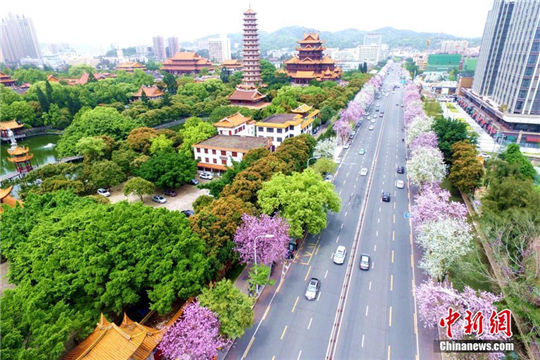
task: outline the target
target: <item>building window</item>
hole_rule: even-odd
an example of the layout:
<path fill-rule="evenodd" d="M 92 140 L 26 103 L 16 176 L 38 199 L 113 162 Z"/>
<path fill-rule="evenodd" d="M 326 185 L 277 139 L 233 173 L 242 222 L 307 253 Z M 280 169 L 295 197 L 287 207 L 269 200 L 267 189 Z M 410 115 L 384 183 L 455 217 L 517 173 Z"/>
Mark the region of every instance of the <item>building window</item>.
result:
<path fill-rule="evenodd" d="M 281 137 L 277 137 L 277 142 L 281 142 L 280 143 L 282 142 L 282 138 Z"/>
<path fill-rule="evenodd" d="M 258 129 L 258 131 L 263 132 L 263 130 L 264 132 L 263 127 L 259 126 Z"/>
<path fill-rule="evenodd" d="M 209 163 L 209 158 L 205 158 L 205 163 Z"/>
<path fill-rule="evenodd" d="M 237 152 L 232 152 L 232 157 L 237 157 Z"/>
<path fill-rule="evenodd" d="M 214 165 L 215 164 L 217 164 L 217 160 L 215 157 L 213 160 Z"/>
<path fill-rule="evenodd" d="M 272 133 L 274 132 L 274 128 L 269 128 L 268 127 L 267 132 Z"/>
<path fill-rule="evenodd" d="M 227 155 L 226 154 L 226 151 L 223 151 L 222 149 L 221 154 L 223 156 Z"/>
<path fill-rule="evenodd" d="M 232 131 L 229 130 L 229 136 L 232 135 Z"/>
<path fill-rule="evenodd" d="M 213 156 L 214 155 L 216 155 L 216 151 L 214 148 L 212 151 Z"/>
<path fill-rule="evenodd" d="M 291 126 L 290 124 L 289 129 L 291 132 L 294 128 L 294 126 L 292 125 Z"/>
<path fill-rule="evenodd" d="M 224 159 L 222 159 L 222 165 L 226 165 L 227 163 L 228 162 Z"/>
<path fill-rule="evenodd" d="M 280 128 L 278 128 L 277 131 L 277 133 L 282 133 L 282 129 Z"/>
<path fill-rule="evenodd" d="M 205 148 L 204 151 L 205 154 L 208 154 L 208 149 Z"/>

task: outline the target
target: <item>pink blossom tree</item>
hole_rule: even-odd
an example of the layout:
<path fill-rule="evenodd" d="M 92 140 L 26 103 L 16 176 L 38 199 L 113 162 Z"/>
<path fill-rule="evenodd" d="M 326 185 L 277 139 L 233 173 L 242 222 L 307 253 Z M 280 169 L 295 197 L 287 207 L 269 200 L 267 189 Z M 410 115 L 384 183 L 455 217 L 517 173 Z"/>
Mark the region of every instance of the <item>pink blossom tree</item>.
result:
<path fill-rule="evenodd" d="M 415 201 L 411 208 L 411 218 L 414 226 L 418 227 L 425 222 L 441 220 L 445 218 L 453 218 L 463 220 L 465 220 L 467 214 L 467 210 L 464 204 L 452 201 L 449 201 L 450 197 L 449 191 L 442 189 L 438 183 L 433 183 L 431 184 L 426 184 L 422 189 L 420 193 L 416 196 Z"/>
<path fill-rule="evenodd" d="M 341 118 L 335 122 L 333 126 L 334 131 L 335 131 L 340 139 L 342 144 L 344 144 L 351 131 L 351 127 L 349 123 Z"/>
<path fill-rule="evenodd" d="M 241 260 L 245 263 L 254 261 L 254 242 L 256 237 L 260 236 L 257 240 L 256 246 L 257 256 L 257 262 L 270 266 L 274 262 L 278 262 L 285 259 L 287 255 L 288 246 L 290 239 L 288 233 L 289 229 L 289 225 L 286 220 L 278 216 L 271 217 L 271 216 L 264 214 L 258 217 L 245 214 L 241 217 L 243 222 L 237 229 L 234 239 L 236 246 L 235 250 L 239 253 Z M 264 237 L 260 235 L 270 234 L 274 237 Z"/>
<path fill-rule="evenodd" d="M 218 349 L 229 343 L 219 335 L 219 330 L 220 324 L 216 314 L 210 310 L 202 306 L 196 301 L 186 306 L 182 315 L 166 332 L 158 347 L 158 348 L 167 359 L 211 359 L 218 354 Z"/>
<path fill-rule="evenodd" d="M 492 334 L 489 332 L 490 324 L 489 320 L 493 311 L 497 312 L 496 303 L 502 300 L 502 297 L 489 292 L 478 292 L 467 286 L 462 293 L 459 292 L 450 286 L 444 286 L 429 279 L 428 281 L 420 285 L 416 290 L 419 318 L 425 328 L 435 328 L 440 325 L 440 319 L 448 316 L 449 307 L 461 315 L 452 326 L 452 334 L 454 339 L 466 339 L 499 340 L 504 339 L 504 334 Z M 481 312 L 483 316 L 482 323 L 483 333 L 479 335 L 474 333 L 470 335 L 465 334 L 466 316 L 467 310 L 474 314 Z M 499 359 L 503 357 L 503 353 L 490 353 L 490 359 Z"/>
<path fill-rule="evenodd" d="M 438 144 L 438 139 L 436 133 L 433 131 L 429 131 L 427 132 L 423 132 L 418 135 L 410 144 L 410 148 L 413 150 L 418 148 L 421 147 L 429 147 L 436 148 Z"/>

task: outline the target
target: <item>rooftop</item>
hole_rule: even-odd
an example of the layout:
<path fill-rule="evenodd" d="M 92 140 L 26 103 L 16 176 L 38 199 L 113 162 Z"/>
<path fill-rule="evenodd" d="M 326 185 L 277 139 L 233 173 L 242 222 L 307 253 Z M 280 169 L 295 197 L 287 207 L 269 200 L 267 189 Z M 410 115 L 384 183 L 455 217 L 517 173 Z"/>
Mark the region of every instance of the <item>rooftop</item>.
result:
<path fill-rule="evenodd" d="M 224 118 L 218 122 L 212 124 L 216 127 L 236 127 L 244 123 L 248 122 L 251 118 L 245 116 L 238 112 L 230 116 Z"/>
<path fill-rule="evenodd" d="M 14 118 L 13 120 L 0 122 L 0 130 L 14 129 L 18 129 L 23 127 L 24 126 L 23 124 L 19 124 Z"/>
<path fill-rule="evenodd" d="M 206 140 L 194 145 L 194 146 L 206 148 L 228 149 L 233 150 L 244 151 L 246 152 L 252 149 L 267 147 L 269 143 L 267 138 L 261 137 L 245 136 L 231 135 L 233 136 L 220 135 L 216 135 Z"/>
<path fill-rule="evenodd" d="M 262 122 L 267 123 L 280 124 L 284 124 L 287 122 L 289 122 L 297 120 L 299 115 L 295 114 L 288 113 L 284 113 L 282 114 L 278 114 L 272 115 L 262 120 Z"/>

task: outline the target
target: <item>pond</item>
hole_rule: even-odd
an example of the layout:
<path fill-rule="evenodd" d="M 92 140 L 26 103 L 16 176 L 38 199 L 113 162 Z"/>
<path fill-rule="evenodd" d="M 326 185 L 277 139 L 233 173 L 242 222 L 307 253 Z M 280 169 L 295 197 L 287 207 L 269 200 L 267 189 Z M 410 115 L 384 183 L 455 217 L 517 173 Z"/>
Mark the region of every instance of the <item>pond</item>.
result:
<path fill-rule="evenodd" d="M 28 146 L 30 149 L 30 153 L 34 154 L 32 161 L 33 168 L 50 163 L 55 162 L 57 158 L 55 147 L 60 137 L 59 135 L 41 135 L 39 136 L 29 137 L 16 142 L 21 146 Z M 3 175 L 7 173 L 15 172 L 15 165 L 7 160 L 7 151 L 11 144 L 3 142 L 0 147 L 0 158 L 1 164 L 0 175 Z"/>

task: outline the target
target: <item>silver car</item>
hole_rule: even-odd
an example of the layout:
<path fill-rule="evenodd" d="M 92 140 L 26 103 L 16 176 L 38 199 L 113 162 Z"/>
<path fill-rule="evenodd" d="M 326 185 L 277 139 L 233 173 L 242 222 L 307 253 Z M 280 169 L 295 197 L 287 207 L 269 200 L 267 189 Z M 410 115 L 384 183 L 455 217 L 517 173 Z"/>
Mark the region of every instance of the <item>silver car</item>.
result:
<path fill-rule="evenodd" d="M 315 300 L 320 290 L 320 280 L 316 278 L 311 278 L 306 288 L 305 294 L 305 298 L 310 301 Z"/>
<path fill-rule="evenodd" d="M 366 254 L 362 254 L 360 260 L 359 268 L 362 270 L 369 270 L 370 266 L 370 256 Z"/>
<path fill-rule="evenodd" d="M 345 246 L 339 245 L 341 246 L 338 246 L 334 254 L 333 258 L 333 262 L 336 264 L 341 265 L 344 263 L 346 255 L 346 250 Z"/>

